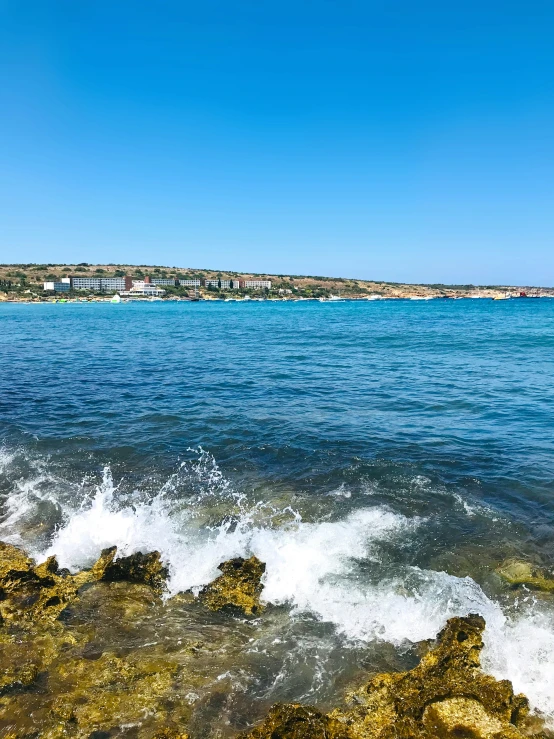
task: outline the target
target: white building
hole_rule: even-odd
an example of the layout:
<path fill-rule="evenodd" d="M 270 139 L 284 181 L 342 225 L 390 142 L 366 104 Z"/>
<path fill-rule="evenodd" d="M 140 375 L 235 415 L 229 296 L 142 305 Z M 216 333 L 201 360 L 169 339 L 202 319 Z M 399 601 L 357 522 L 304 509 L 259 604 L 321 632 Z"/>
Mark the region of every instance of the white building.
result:
<path fill-rule="evenodd" d="M 152 284 L 170 286 L 176 286 L 178 281 L 174 278 L 160 278 L 155 276 L 151 276 L 150 281 Z"/>
<path fill-rule="evenodd" d="M 71 287 L 69 278 L 63 278 L 61 282 L 49 281 L 44 282 L 44 291 L 65 292 L 69 292 Z"/>
<path fill-rule="evenodd" d="M 240 285 L 240 281 L 237 279 L 229 279 L 231 280 L 223 279 L 205 279 L 205 284 L 206 288 L 211 287 L 225 289 L 239 289 Z"/>
<path fill-rule="evenodd" d="M 250 280 L 245 280 L 241 281 L 241 286 L 245 288 L 256 289 L 271 289 L 271 280 L 262 280 L 252 279 Z"/>
<path fill-rule="evenodd" d="M 200 287 L 201 285 L 201 280 L 199 279 L 187 279 L 183 280 L 182 279 L 178 280 L 180 286 L 189 287 Z"/>
<path fill-rule="evenodd" d="M 131 290 L 123 291 L 122 290 L 121 295 L 130 297 L 137 296 L 145 296 L 158 297 L 164 295 L 166 291 L 154 284 L 146 282 L 134 280 Z"/>
<path fill-rule="evenodd" d="M 125 290 L 128 286 L 128 278 L 122 277 L 92 277 L 70 276 L 71 288 L 78 290 L 84 289 L 96 292 L 119 292 Z"/>

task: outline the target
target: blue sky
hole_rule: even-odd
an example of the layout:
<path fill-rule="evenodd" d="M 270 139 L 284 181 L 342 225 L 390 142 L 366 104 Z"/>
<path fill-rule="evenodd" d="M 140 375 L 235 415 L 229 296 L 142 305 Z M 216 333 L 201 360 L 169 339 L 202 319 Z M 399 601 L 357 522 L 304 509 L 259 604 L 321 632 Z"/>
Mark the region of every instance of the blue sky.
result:
<path fill-rule="evenodd" d="M 381 2 L 346 0 L 222 2 L 83 0 L 0 1 L 0 261 L 149 263 L 275 273 L 318 274 L 413 282 L 554 284 L 554 2 Z"/>

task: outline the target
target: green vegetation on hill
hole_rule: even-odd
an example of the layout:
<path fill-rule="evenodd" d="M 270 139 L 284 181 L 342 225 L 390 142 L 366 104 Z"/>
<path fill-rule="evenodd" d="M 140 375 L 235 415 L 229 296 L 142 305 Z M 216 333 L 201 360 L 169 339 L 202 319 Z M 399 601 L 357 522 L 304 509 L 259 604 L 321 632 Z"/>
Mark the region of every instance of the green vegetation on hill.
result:
<path fill-rule="evenodd" d="M 0 264 L 0 296 L 33 295 L 39 297 L 44 297 L 43 282 L 48 281 L 57 281 L 72 274 L 95 277 L 121 277 L 127 275 L 140 281 L 146 277 L 183 280 L 192 279 L 268 279 L 273 283 L 269 297 L 316 298 L 338 295 L 348 298 L 385 297 L 458 297 L 473 295 L 487 295 L 510 290 L 514 292 L 521 290 L 532 291 L 538 288 L 500 286 L 446 285 L 433 283 L 411 285 L 402 283 L 322 276 L 246 273 L 212 270 L 207 268 L 195 269 L 160 265 L 94 264 L 82 262 L 77 264 L 33 263 Z M 225 297 L 258 292 L 251 290 L 225 290 L 201 287 L 201 292 L 212 297 Z M 189 295 L 190 288 L 165 286 L 167 297 Z M 554 288 L 541 288 L 542 294 L 554 294 Z"/>

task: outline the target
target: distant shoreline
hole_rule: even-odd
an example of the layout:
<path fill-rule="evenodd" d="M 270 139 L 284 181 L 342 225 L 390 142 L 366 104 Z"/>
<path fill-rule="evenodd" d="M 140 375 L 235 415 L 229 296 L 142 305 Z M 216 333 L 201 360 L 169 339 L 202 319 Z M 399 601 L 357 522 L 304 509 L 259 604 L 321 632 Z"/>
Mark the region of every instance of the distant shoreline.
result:
<path fill-rule="evenodd" d="M 524 285 L 416 284 L 318 276 L 246 273 L 149 265 L 93 264 L 83 262 L 76 264 L 0 264 L 0 302 L 8 299 L 25 300 L 29 297 L 42 300 L 67 294 L 68 299 L 88 298 L 101 300 L 115 293 L 134 292 L 140 287 L 150 297 L 156 294 L 166 300 L 179 298 L 206 299 L 267 298 L 293 300 L 322 298 L 334 301 L 341 299 L 414 299 L 491 298 L 502 299 L 508 297 L 554 297 L 554 287 L 541 287 Z M 133 299 L 140 296 L 130 295 Z"/>
<path fill-rule="evenodd" d="M 514 296 L 497 298 L 489 296 L 459 296 L 451 298 L 432 297 L 424 298 L 404 296 L 400 297 L 366 298 L 342 298 L 335 300 L 312 298 L 266 298 L 245 300 L 241 298 L 233 299 L 203 299 L 193 300 L 185 298 L 159 298 L 155 299 L 147 298 L 130 298 L 122 299 L 120 303 L 116 303 L 110 298 L 72 299 L 37 299 L 33 300 L 15 299 L 0 299 L 0 305 L 51 305 L 122 304 L 182 303 L 222 304 L 227 303 L 318 303 L 332 304 L 339 303 L 379 303 L 388 302 L 441 303 L 465 300 L 513 302 L 513 301 L 526 302 L 548 299 L 554 299 L 554 295 L 545 295 L 534 297 L 524 297 Z"/>

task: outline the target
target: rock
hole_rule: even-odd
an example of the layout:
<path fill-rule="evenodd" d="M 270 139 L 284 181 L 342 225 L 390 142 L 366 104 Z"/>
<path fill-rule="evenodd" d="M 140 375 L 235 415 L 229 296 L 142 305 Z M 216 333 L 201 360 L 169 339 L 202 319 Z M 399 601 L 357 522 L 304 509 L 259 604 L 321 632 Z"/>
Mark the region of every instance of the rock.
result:
<path fill-rule="evenodd" d="M 317 737 L 346 737 L 353 739 L 518 739 L 531 736 L 527 719 L 528 703 L 524 695 L 515 695 L 509 680 L 499 681 L 481 671 L 480 654 L 483 647 L 482 633 L 486 624 L 481 616 L 470 615 L 463 618 L 451 618 L 438 636 L 436 644 L 421 660 L 420 664 L 410 672 L 377 675 L 361 688 L 347 695 L 347 708 L 336 710 L 326 716 L 312 708 L 295 705 L 275 706 L 263 723 L 240 739 L 311 739 Z"/>
<path fill-rule="evenodd" d="M 462 618 L 451 618 L 437 637 L 437 645 L 424 656 L 417 667 L 406 673 L 377 675 L 363 688 L 347 696 L 349 711 L 335 711 L 332 715 L 346 723 L 353 739 L 373 739 L 397 736 L 415 736 L 422 737 L 451 736 L 448 732 L 458 721 L 463 722 L 463 733 L 458 735 L 478 739 L 483 733 L 485 726 L 500 726 L 506 737 L 522 736 L 516 728 L 524 723 L 528 710 L 528 700 L 522 695 L 514 695 L 511 683 L 507 680 L 498 681 L 480 670 L 480 653 L 483 647 L 482 634 L 486 624 L 483 618 L 475 614 Z M 434 722 L 446 733 L 438 735 Z M 460 703 L 456 698 L 471 699 Z"/>
<path fill-rule="evenodd" d="M 255 728 L 250 733 L 240 734 L 236 739 L 348 739 L 349 735 L 345 727 L 339 722 L 312 707 L 298 704 L 288 704 L 282 705 L 278 704 L 273 706 L 263 723 Z"/>
<path fill-rule="evenodd" d="M 479 701 L 472 698 L 454 697 L 430 704 L 425 710 L 423 716 L 423 723 L 429 733 L 441 739 L 457 739 L 461 737 L 470 737 L 474 739 L 493 739 L 513 737 L 516 739 L 522 735 L 516 728 L 511 726 L 507 727 L 498 719 L 488 714 L 483 706 Z"/>
<path fill-rule="evenodd" d="M 137 583 L 143 583 L 159 591 L 163 589 L 166 580 L 168 576 L 168 569 L 162 565 L 159 552 L 154 551 L 146 554 L 139 552 L 126 557 L 119 558 L 109 563 L 105 569 L 103 574 L 102 579 L 106 581 L 125 581 Z"/>
<path fill-rule="evenodd" d="M 101 577 L 107 564 L 113 557 L 115 550 L 107 556 L 104 552 L 91 570 L 83 571 L 73 576 L 64 571 L 60 571 L 55 556 L 49 557 L 44 563 L 37 565 L 20 550 L 7 544 L 0 543 L 0 583 L 3 599 L 0 603 L 0 614 L 5 622 L 11 621 L 50 622 L 55 621 L 68 604 L 77 598 L 78 590 L 86 583 L 95 581 Z"/>
<path fill-rule="evenodd" d="M 525 585 L 533 589 L 551 593 L 554 593 L 554 579 L 546 577 L 545 572 L 527 562 L 514 559 L 507 559 L 501 566 L 497 568 L 496 572 L 506 581 L 515 587 Z"/>
<path fill-rule="evenodd" d="M 261 581 L 262 576 L 265 571 L 265 564 L 253 555 L 249 559 L 237 558 L 221 563 L 219 567 L 223 574 L 204 588 L 199 595 L 199 599 L 211 610 L 218 611 L 224 608 L 229 608 L 242 611 L 245 615 L 257 615 L 263 610 L 260 600 L 260 595 L 263 588 Z"/>
<path fill-rule="evenodd" d="M 12 585 L 20 582 L 26 575 L 34 563 L 22 550 L 12 545 L 0 541 L 0 583 L 3 589 L 10 589 Z"/>
<path fill-rule="evenodd" d="M 169 706 L 175 676 L 180 668 L 175 661 L 143 657 L 139 654 L 123 658 L 107 652 L 94 660 L 78 658 L 58 661 L 50 667 L 48 677 L 48 690 L 56 697 L 50 712 L 60 719 L 73 722 L 85 737 L 95 730 L 109 730 L 111 726 L 137 723 L 146 715 L 155 715 L 161 712 L 167 722 L 167 709 L 164 705 Z"/>
<path fill-rule="evenodd" d="M 147 554 L 138 553 L 115 560 L 116 547 L 103 550 L 100 557 L 91 569 L 82 571 L 72 576 L 68 571 L 59 569 L 56 558 L 52 556 L 39 566 L 17 547 L 0 542 L 0 615 L 3 622 L 10 621 L 53 622 L 68 605 L 77 598 L 79 589 L 85 585 L 102 580 L 111 581 L 122 580 L 145 583 L 157 591 L 161 591 L 168 571 L 162 566 L 158 551 Z"/>
<path fill-rule="evenodd" d="M 28 624 L 25 629 L 13 628 L 8 632 L 4 629 L 0 634 L 0 662 L 2 669 L 0 676 L 0 694 L 31 685 L 49 666 L 60 654 L 78 643 L 78 637 L 66 631 L 60 623 L 40 625 L 38 629 Z"/>

